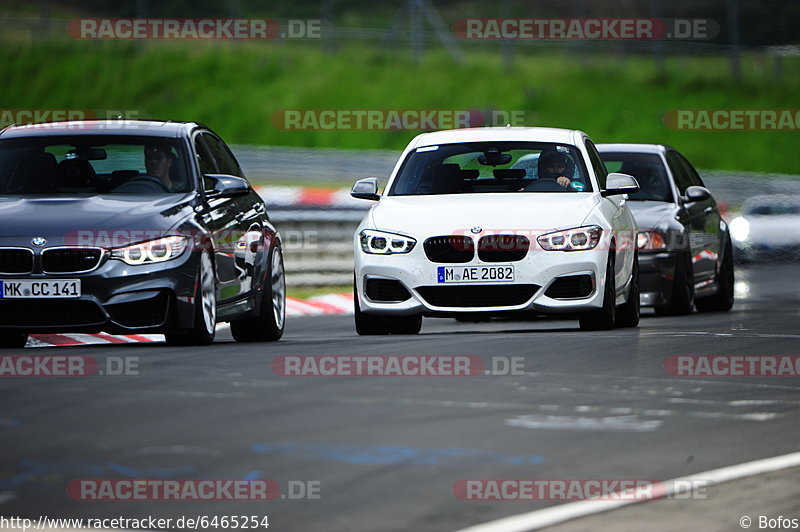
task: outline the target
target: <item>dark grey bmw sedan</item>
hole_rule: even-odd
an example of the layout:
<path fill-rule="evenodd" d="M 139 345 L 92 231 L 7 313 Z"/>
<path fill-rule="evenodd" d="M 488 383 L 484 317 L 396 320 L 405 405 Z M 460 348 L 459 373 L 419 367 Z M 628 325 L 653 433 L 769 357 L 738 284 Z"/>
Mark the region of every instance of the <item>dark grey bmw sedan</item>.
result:
<path fill-rule="evenodd" d="M 722 218 L 715 200 L 692 165 L 680 152 L 670 146 L 658 144 L 598 144 L 597 148 L 609 171 L 626 173 L 635 177 L 641 190 L 629 196 L 628 206 L 633 213 L 639 227 L 637 238 L 640 272 L 640 301 L 642 306 L 653 307 L 658 314 L 675 315 L 690 314 L 695 307 L 698 311 L 727 311 L 732 307 L 734 299 L 734 270 L 731 237 L 727 224 Z"/>
<path fill-rule="evenodd" d="M 212 130 L 200 124 L 165 121 L 102 120 L 10 126 L 0 131 L 0 347 L 23 347 L 30 332 L 60 332 L 163 333 L 171 345 L 203 345 L 213 342 L 216 322 L 228 321 L 236 341 L 276 341 L 282 336 L 285 319 L 285 280 L 280 235 L 270 221 L 263 201 L 252 189 L 230 149 Z"/>

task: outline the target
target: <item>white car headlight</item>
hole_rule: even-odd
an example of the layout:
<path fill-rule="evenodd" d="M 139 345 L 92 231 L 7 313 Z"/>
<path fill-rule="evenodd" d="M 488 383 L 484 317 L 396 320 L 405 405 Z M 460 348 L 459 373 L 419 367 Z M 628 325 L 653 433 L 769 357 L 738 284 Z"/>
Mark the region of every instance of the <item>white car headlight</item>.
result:
<path fill-rule="evenodd" d="M 748 239 L 750 230 L 749 223 L 746 219 L 741 217 L 737 217 L 730 222 L 729 227 L 731 235 L 733 239 L 739 242 L 743 242 Z"/>
<path fill-rule="evenodd" d="M 177 258 L 187 247 L 188 238 L 184 236 L 170 236 L 162 238 L 114 249 L 111 252 L 111 258 L 121 260 L 127 264 L 132 265 L 137 265 L 162 262 Z"/>
<path fill-rule="evenodd" d="M 360 234 L 360 241 L 362 250 L 366 253 L 373 254 L 402 254 L 410 252 L 416 244 L 416 240 L 412 238 L 397 234 L 374 230 L 362 230 Z"/>
<path fill-rule="evenodd" d="M 551 251 L 572 251 L 589 250 L 594 248 L 599 244 L 602 234 L 602 229 L 598 226 L 586 226 L 554 232 L 544 234 L 538 237 L 537 241 L 544 250 Z"/>

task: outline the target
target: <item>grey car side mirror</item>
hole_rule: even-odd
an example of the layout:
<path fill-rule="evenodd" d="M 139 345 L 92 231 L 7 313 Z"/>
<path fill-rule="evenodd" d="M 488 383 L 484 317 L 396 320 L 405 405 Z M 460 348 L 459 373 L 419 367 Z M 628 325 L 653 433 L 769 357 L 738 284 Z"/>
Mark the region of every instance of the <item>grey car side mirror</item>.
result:
<path fill-rule="evenodd" d="M 710 191 L 704 187 L 695 185 L 686 188 L 685 194 L 681 199 L 686 203 L 691 203 L 703 201 L 708 200 L 711 196 Z"/>
<path fill-rule="evenodd" d="M 209 198 L 222 197 L 234 197 L 247 195 L 250 191 L 249 183 L 241 177 L 223 174 L 205 174 L 204 178 L 214 184 L 212 189 L 207 191 L 205 196 Z"/>

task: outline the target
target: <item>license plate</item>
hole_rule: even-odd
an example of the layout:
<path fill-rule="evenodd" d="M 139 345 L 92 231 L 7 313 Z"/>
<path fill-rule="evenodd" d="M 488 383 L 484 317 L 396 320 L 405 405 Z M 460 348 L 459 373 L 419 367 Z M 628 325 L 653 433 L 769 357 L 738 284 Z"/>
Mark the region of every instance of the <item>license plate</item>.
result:
<path fill-rule="evenodd" d="M 60 279 L 56 280 L 0 280 L 0 299 L 52 298 L 76 298 L 81 296 L 81 281 L 78 279 Z"/>
<path fill-rule="evenodd" d="M 467 283 L 490 282 L 494 283 L 503 282 L 514 282 L 514 266 L 458 266 L 446 267 L 438 266 L 437 277 L 438 283 Z"/>

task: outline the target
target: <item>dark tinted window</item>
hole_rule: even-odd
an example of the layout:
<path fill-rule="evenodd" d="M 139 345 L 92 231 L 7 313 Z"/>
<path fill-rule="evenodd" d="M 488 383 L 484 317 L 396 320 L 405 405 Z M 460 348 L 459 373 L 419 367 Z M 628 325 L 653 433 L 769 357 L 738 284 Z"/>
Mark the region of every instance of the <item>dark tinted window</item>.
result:
<path fill-rule="evenodd" d="M 675 181 L 676 186 L 678 189 L 679 193 L 683 195 L 688 187 L 692 185 L 692 183 L 685 165 L 675 151 L 668 151 L 666 155 L 668 165 Z"/>
<path fill-rule="evenodd" d="M 587 138 L 586 146 L 593 169 L 597 177 L 601 189 L 606 189 L 606 180 L 608 171 L 594 144 L 589 140 Z"/>
<path fill-rule="evenodd" d="M 107 193 L 146 194 L 188 191 L 190 185 L 187 159 L 184 146 L 179 139 L 141 136 L 103 135 L 65 135 L 2 140 L 0 144 L 0 194 L 90 194 Z M 138 184 L 128 183 L 135 179 Z"/>
<path fill-rule="evenodd" d="M 585 192 L 593 190 L 580 153 L 575 146 L 547 143 L 517 142 L 478 142 L 447 144 L 419 148 L 408 155 L 392 185 L 389 195 L 421 195 L 510 192 Z"/>
<path fill-rule="evenodd" d="M 606 167 L 612 172 L 618 172 L 633 176 L 639 184 L 640 190 L 634 194 L 629 194 L 629 199 L 642 201 L 646 200 L 670 202 L 674 201 L 667 174 L 661 159 L 657 154 L 631 153 L 620 153 L 610 152 L 601 154 Z"/>
<path fill-rule="evenodd" d="M 217 165 L 219 173 L 243 177 L 243 174 L 235 158 L 226 145 L 219 138 L 204 132 L 203 137 Z"/>
<path fill-rule="evenodd" d="M 699 175 L 695 169 L 688 160 L 679 153 L 675 152 L 678 158 L 681 162 L 689 179 L 690 185 L 705 186 Z"/>
<path fill-rule="evenodd" d="M 197 135 L 195 138 L 195 151 L 196 149 L 198 163 L 201 174 L 213 174 L 218 173 L 216 165 L 209 149 L 205 143 L 202 135 Z"/>

